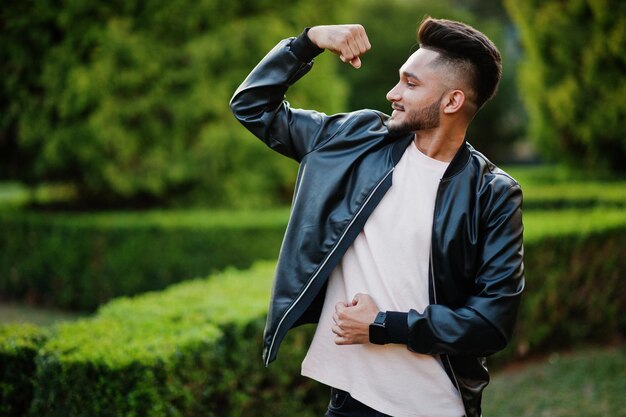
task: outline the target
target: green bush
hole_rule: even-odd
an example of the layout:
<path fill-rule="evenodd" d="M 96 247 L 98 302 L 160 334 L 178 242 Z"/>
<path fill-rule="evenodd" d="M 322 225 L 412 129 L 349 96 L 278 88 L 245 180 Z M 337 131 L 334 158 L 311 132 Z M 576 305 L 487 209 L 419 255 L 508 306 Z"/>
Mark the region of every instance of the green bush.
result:
<path fill-rule="evenodd" d="M 561 209 L 603 207 L 626 208 L 626 182 L 622 181 L 618 182 L 607 183 L 589 182 L 582 181 L 580 182 L 572 182 L 566 185 L 560 184 L 540 184 L 523 185 L 524 195 L 524 207 L 527 209 Z"/>
<path fill-rule="evenodd" d="M 267 370 L 263 368 L 261 357 L 261 337 L 271 284 L 273 264 L 261 264 L 246 272 L 227 271 L 208 280 L 190 281 L 173 286 L 164 292 L 145 294 L 132 299 L 122 298 L 107 304 L 92 318 L 58 326 L 52 337 L 45 343 L 37 360 L 35 397 L 29 416 L 143 416 L 266 416 L 285 415 L 312 416 L 321 414 L 321 408 L 316 412 L 307 409 L 311 402 L 322 404 L 327 400 L 327 393 L 299 376 L 299 364 L 308 343 L 308 332 L 292 335 L 281 354 L 281 361 Z"/>
<path fill-rule="evenodd" d="M 276 259 L 288 217 L 287 210 L 249 212 L 201 211 L 81 214 L 20 213 L 14 212 L 0 212 L 0 299 L 22 299 L 47 305 L 80 310 L 92 310 L 102 303 L 114 297 L 161 289 L 174 282 L 206 275 L 229 266 L 246 268 L 259 259 Z"/>
<path fill-rule="evenodd" d="M 533 167 L 507 167 L 506 171 L 514 177 L 522 186 L 524 193 L 524 209 L 555 209 L 588 208 L 606 206 L 615 208 L 619 207 L 626 208 L 626 178 L 620 177 L 608 177 L 601 175 L 591 176 L 579 170 L 573 171 L 562 166 L 544 165 Z"/>
<path fill-rule="evenodd" d="M 44 342 L 46 335 L 45 330 L 32 325 L 1 325 L 0 330 L 0 415 L 4 417 L 23 417 L 33 399 L 33 394 L 35 370 L 35 358 L 40 347 Z"/>
<path fill-rule="evenodd" d="M 512 342 L 506 350 L 498 355 L 495 361 L 501 363 L 512 358 L 592 341 L 605 342 L 617 337 L 626 336 L 626 292 L 623 287 L 626 276 L 626 259 L 623 255 L 623 249 L 626 245 L 626 212 L 622 209 L 605 209 L 588 210 L 536 211 L 525 212 L 525 250 L 526 288 L 522 300 L 517 328 Z"/>

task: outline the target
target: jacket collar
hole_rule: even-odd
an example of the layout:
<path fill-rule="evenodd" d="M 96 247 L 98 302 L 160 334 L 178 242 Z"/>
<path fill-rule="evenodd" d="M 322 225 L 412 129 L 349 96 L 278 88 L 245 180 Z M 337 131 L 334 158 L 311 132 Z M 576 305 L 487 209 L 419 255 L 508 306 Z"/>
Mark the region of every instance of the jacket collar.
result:
<path fill-rule="evenodd" d="M 469 160 L 470 156 L 470 151 L 471 145 L 464 141 L 453 158 L 445 172 L 442 178 L 442 180 L 450 179 L 459 173 L 467 164 Z"/>
<path fill-rule="evenodd" d="M 398 137 L 393 138 L 394 142 L 393 143 L 392 156 L 393 166 L 397 165 L 400 160 L 402 156 L 413 139 L 413 134 L 405 134 Z"/>

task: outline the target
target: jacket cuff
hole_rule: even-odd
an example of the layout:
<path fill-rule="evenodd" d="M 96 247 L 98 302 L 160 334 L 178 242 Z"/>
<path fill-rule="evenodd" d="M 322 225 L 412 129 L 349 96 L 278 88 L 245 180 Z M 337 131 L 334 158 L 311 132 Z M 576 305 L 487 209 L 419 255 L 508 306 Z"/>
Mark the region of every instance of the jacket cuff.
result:
<path fill-rule="evenodd" d="M 311 61 L 325 50 L 316 46 L 309 38 L 307 34 L 310 28 L 306 28 L 300 35 L 291 42 L 290 47 L 291 50 L 296 57 L 303 62 L 307 63 Z"/>
<path fill-rule="evenodd" d="M 407 344 L 408 342 L 408 313 L 388 311 L 386 313 L 386 325 L 385 325 L 387 332 L 388 343 Z"/>

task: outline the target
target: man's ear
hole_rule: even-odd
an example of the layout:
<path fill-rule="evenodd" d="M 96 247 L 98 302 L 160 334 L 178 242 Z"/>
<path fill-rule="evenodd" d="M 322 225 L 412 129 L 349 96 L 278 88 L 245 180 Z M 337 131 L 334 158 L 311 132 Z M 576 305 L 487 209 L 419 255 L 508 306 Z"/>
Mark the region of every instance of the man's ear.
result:
<path fill-rule="evenodd" d="M 464 91 L 456 89 L 458 90 L 452 90 L 444 96 L 444 108 L 443 110 L 445 114 L 453 114 L 458 112 L 462 109 L 465 102 L 465 96 Z"/>

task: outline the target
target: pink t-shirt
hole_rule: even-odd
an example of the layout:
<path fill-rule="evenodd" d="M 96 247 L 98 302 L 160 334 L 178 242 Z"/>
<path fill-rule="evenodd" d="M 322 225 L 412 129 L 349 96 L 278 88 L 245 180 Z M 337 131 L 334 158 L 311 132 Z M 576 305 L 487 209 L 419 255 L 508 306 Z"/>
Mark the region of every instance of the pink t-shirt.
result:
<path fill-rule="evenodd" d="M 429 303 L 428 274 L 433 216 L 437 187 L 449 163 L 432 159 L 421 153 L 412 142 L 395 168 L 393 174 L 393 185 L 371 215 L 361 232 L 330 276 L 324 306 L 314 338 L 302 365 L 302 374 L 327 385 L 347 391 L 357 400 L 383 413 L 396 417 L 460 417 L 465 414 L 460 395 L 446 374 L 438 356 L 424 355 L 410 352 L 405 345 L 389 344 L 381 346 L 372 344 L 339 346 L 334 343 L 335 336 L 332 331 L 334 307 L 337 302 L 349 302 L 357 292 L 371 295 L 381 311 L 408 311 L 412 309 L 422 312 Z"/>

